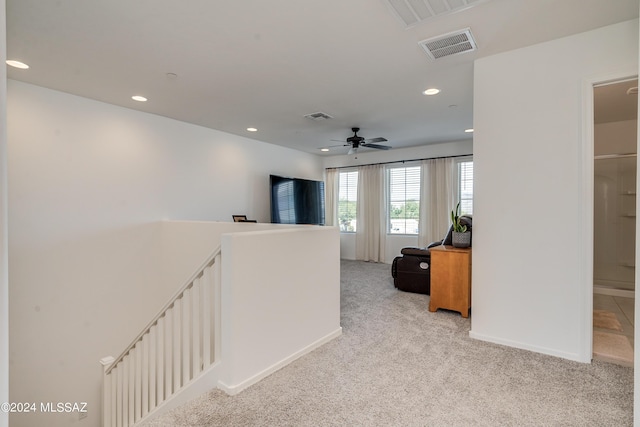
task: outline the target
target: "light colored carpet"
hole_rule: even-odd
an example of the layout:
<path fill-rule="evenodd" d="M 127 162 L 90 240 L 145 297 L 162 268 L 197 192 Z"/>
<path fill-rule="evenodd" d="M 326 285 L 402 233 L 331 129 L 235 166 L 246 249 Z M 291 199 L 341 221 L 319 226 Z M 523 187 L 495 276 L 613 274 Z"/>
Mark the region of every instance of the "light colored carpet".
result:
<path fill-rule="evenodd" d="M 236 396 L 228 396 L 216 389 L 163 416 L 147 426 L 495 426 L 631 426 L 633 421 L 633 369 L 598 361 L 585 364 L 469 339 L 470 321 L 453 312 L 428 312 L 428 296 L 397 291 L 393 286 L 389 265 L 343 260 L 341 270 L 343 335 L 287 366 Z"/>
<path fill-rule="evenodd" d="M 615 313 L 605 310 L 593 310 L 593 327 L 598 328 L 619 331 L 623 331 L 622 325 L 617 318 Z"/>

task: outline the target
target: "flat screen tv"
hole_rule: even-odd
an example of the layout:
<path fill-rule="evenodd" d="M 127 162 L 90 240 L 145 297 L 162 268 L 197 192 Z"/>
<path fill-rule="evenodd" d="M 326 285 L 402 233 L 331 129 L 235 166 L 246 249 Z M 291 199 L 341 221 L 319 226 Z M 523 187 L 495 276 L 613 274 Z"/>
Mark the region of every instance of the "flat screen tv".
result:
<path fill-rule="evenodd" d="M 294 224 L 303 224 L 324 225 L 325 221 L 325 211 L 324 182 L 297 178 L 291 178 L 274 175 L 270 175 L 271 223 Z"/>

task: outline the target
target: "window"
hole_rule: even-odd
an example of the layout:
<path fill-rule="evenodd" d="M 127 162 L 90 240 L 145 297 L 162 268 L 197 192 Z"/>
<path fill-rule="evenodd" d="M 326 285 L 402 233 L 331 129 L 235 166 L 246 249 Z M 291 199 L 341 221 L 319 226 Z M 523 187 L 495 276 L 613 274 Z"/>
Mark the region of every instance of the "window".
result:
<path fill-rule="evenodd" d="M 419 222 L 420 188 L 420 166 L 408 167 L 392 168 L 388 169 L 388 207 L 389 227 L 388 232 L 391 234 L 418 234 Z"/>
<path fill-rule="evenodd" d="M 340 230 L 342 232 L 356 232 L 356 211 L 357 197 L 358 171 L 349 171 L 347 172 L 340 172 L 339 177 L 339 190 L 338 211 L 338 215 Z"/>
<path fill-rule="evenodd" d="M 461 213 L 470 215 L 473 214 L 473 161 L 463 161 L 458 164 L 458 178 Z"/>

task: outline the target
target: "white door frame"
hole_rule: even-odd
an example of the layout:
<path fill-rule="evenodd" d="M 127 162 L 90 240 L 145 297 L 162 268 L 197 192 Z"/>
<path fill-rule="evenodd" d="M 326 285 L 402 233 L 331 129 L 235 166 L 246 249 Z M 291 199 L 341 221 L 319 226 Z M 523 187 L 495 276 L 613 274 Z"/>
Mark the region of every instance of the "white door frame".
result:
<path fill-rule="evenodd" d="M 580 223 L 582 228 L 580 247 L 582 251 L 580 255 L 581 265 L 580 277 L 582 294 L 581 302 L 582 324 L 581 344 L 579 357 L 580 361 L 590 363 L 592 359 L 593 347 L 593 271 L 594 235 L 593 227 L 594 181 L 594 87 L 600 85 L 638 78 L 638 69 L 629 69 L 616 73 L 591 77 L 583 80 L 583 113 L 583 134 L 581 150 L 580 166 L 582 187 L 580 197 L 582 202 Z M 636 265 L 640 265 L 638 261 L 640 254 L 638 250 L 638 238 L 636 235 Z M 639 328 L 636 327 L 634 341 L 640 343 L 640 337 Z M 638 312 L 638 303 L 640 299 L 636 298 L 636 312 Z M 636 220 L 636 230 L 640 229 L 637 218 Z M 636 169 L 640 172 L 640 168 Z"/>

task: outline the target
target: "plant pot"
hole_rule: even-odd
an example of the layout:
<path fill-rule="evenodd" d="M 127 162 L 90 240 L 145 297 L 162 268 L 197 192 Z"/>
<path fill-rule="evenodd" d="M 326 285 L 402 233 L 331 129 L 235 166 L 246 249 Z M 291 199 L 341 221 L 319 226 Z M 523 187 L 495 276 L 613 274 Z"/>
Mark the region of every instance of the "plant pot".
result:
<path fill-rule="evenodd" d="M 453 231 L 452 236 L 452 246 L 459 248 L 465 248 L 470 247 L 471 243 L 471 231 L 463 232 L 459 232 Z"/>

